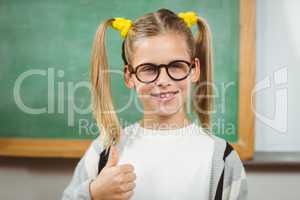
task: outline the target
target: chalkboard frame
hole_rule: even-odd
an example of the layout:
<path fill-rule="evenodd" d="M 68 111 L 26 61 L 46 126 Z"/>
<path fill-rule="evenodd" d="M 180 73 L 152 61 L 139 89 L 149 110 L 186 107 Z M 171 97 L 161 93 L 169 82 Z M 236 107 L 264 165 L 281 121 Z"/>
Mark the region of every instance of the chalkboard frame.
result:
<path fill-rule="evenodd" d="M 256 4 L 255 0 L 240 0 L 240 50 L 239 73 L 239 89 L 238 122 L 238 141 L 232 144 L 240 156 L 242 160 L 247 160 L 252 159 L 254 152 L 254 114 L 252 110 L 255 104 L 252 90 L 255 84 L 256 52 L 255 42 L 256 38 Z M 25 157 L 48 157 L 71 158 L 81 158 L 92 141 L 85 139 L 83 140 L 41 139 L 2 138 L 0 141 L 0 156 Z"/>
<path fill-rule="evenodd" d="M 256 0 L 240 0 L 240 53 L 239 76 L 239 102 L 238 111 L 238 140 L 236 143 L 232 144 L 242 160 L 249 160 L 253 158 L 254 150 L 254 134 L 255 136 L 254 128 L 255 118 L 253 110 L 252 110 L 255 106 L 255 97 L 252 93 L 253 89 L 255 86 L 256 62 Z"/>

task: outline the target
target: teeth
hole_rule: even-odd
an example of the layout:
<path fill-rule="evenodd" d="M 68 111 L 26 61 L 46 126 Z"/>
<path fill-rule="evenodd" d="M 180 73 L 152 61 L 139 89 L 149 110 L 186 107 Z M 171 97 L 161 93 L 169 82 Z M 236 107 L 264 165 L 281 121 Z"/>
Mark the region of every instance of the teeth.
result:
<path fill-rule="evenodd" d="M 167 98 L 172 94 L 169 93 L 165 93 L 167 94 L 162 94 L 161 93 L 160 98 Z"/>
<path fill-rule="evenodd" d="M 167 98 L 173 95 L 175 95 L 175 93 L 173 92 L 169 92 L 171 93 L 156 94 L 152 96 L 154 96 L 162 98 Z"/>

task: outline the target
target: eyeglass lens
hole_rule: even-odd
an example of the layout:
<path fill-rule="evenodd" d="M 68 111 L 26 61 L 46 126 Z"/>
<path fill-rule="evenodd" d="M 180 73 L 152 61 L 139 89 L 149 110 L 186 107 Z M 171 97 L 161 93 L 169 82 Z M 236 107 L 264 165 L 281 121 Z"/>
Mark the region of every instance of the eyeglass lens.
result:
<path fill-rule="evenodd" d="M 136 74 L 139 80 L 140 80 L 143 82 L 151 82 L 155 80 L 158 77 L 159 73 L 159 67 L 153 64 L 144 64 L 146 65 L 142 65 L 137 68 Z M 168 65 L 167 66 L 167 72 L 170 77 L 171 75 L 171 78 L 176 80 L 185 78 L 189 73 L 190 69 L 190 67 L 188 63 L 181 61 L 176 61 L 178 62 L 173 62 Z"/>

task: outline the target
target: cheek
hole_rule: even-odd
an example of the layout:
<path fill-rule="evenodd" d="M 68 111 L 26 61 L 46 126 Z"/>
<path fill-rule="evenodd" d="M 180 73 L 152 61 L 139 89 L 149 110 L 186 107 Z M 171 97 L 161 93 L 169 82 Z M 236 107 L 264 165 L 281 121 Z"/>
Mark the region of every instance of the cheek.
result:
<path fill-rule="evenodd" d="M 188 83 L 188 81 L 184 81 L 186 80 L 178 82 L 177 87 L 178 85 L 178 88 L 180 91 L 182 97 L 186 97 L 186 96 L 188 93 L 188 88 L 190 87 Z"/>
<path fill-rule="evenodd" d="M 137 93 L 140 99 L 143 100 L 147 98 L 148 98 L 151 93 L 152 89 L 152 86 L 151 85 L 141 84 L 136 84 L 136 87 Z"/>

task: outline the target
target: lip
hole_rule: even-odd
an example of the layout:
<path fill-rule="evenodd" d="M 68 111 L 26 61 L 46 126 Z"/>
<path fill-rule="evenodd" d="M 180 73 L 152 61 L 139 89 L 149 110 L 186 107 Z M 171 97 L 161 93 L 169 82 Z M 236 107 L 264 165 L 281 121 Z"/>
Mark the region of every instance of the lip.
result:
<path fill-rule="evenodd" d="M 162 94 L 172 93 L 176 94 L 180 91 L 176 90 L 178 91 L 169 91 L 165 92 L 157 93 L 156 94 L 152 93 L 151 96 L 158 96 Z"/>
<path fill-rule="evenodd" d="M 156 94 L 151 94 L 151 97 L 156 101 L 162 103 L 166 103 L 174 99 L 179 92 L 180 91 L 171 91 L 169 92 L 163 92 Z M 165 97 L 161 97 L 161 95 L 166 95 Z"/>

